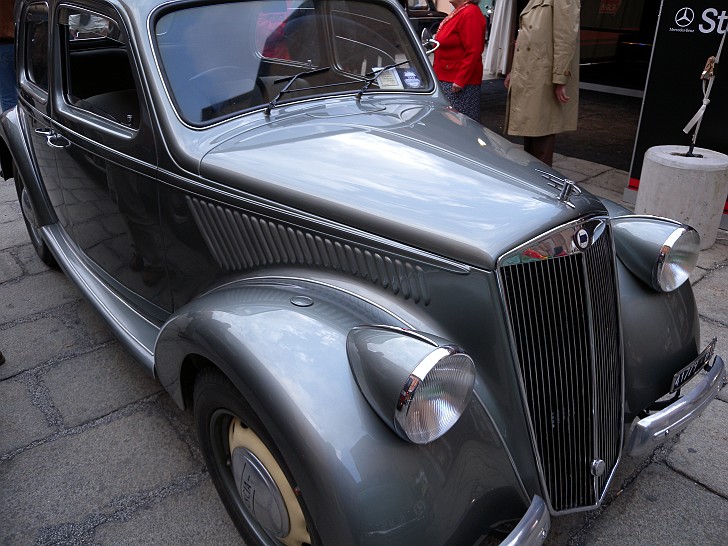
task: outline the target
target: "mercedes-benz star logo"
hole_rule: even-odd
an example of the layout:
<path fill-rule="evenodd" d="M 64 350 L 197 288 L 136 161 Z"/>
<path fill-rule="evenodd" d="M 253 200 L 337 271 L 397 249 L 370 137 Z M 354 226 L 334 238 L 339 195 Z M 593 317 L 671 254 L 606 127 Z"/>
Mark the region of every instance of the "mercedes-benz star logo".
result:
<path fill-rule="evenodd" d="M 677 11 L 675 18 L 675 22 L 679 27 L 683 28 L 689 26 L 693 22 L 695 15 L 693 10 L 689 7 L 684 7 Z"/>

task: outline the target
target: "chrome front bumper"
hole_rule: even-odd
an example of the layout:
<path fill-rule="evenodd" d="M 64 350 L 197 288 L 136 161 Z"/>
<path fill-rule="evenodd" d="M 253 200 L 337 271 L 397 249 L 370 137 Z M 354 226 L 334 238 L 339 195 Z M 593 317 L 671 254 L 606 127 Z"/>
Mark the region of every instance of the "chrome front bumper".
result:
<path fill-rule="evenodd" d="M 719 356 L 715 356 L 711 368 L 699 383 L 687 394 L 669 406 L 644 418 L 633 422 L 625 448 L 624 453 L 631 456 L 643 454 L 653 449 L 670 437 L 684 429 L 687 425 L 698 417 L 715 397 L 728 380 L 724 362 Z"/>
<path fill-rule="evenodd" d="M 540 496 L 536 495 L 526 513 L 513 530 L 500 545 L 503 546 L 538 546 L 542 544 L 546 538 L 550 529 L 550 515 L 549 510 L 544 501 Z"/>

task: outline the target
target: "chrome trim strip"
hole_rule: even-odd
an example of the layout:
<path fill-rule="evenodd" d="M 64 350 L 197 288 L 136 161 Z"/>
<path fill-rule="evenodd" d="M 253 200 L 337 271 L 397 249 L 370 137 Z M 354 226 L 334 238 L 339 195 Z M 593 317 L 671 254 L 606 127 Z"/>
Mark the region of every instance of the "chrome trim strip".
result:
<path fill-rule="evenodd" d="M 668 256 L 672 251 L 675 245 L 684 234 L 693 229 L 686 226 L 676 228 L 663 243 L 656 261 L 652 274 L 652 285 L 662 291 L 666 291 L 661 285 L 660 280 Z"/>
<path fill-rule="evenodd" d="M 131 307 L 105 284 L 96 274 L 84 264 L 79 252 L 60 226 L 55 224 L 41 227 L 44 239 L 51 248 L 63 270 L 92 306 L 102 317 L 115 335 L 123 345 L 150 375 L 154 376 L 154 350 L 159 328 Z M 125 318 L 121 321 L 120 316 Z"/>
<path fill-rule="evenodd" d="M 540 546 L 546 539 L 550 529 L 550 514 L 545 502 L 540 496 L 536 495 L 533 499 L 529 508 L 517 525 L 501 544 L 501 546 Z"/>
<path fill-rule="evenodd" d="M 603 233 L 609 220 L 607 216 L 593 216 L 582 218 L 560 226 L 538 236 L 531 240 L 526 242 L 498 258 L 496 268 L 523 263 L 582 253 L 588 249 Z M 585 247 L 579 249 L 574 239 L 580 229 L 585 229 L 590 228 L 589 232 L 590 236 L 589 244 Z M 549 246 L 539 246 L 549 242 Z M 561 249 L 561 254 L 557 253 L 556 249 Z"/>
<path fill-rule="evenodd" d="M 436 348 L 422 359 L 413 370 L 410 375 L 416 377 L 419 381 L 423 381 L 429 372 L 443 359 L 454 354 L 462 354 L 467 356 L 470 358 L 466 353 L 458 348 L 455 348 L 451 346 L 442 346 Z"/>
<path fill-rule="evenodd" d="M 634 420 L 626 447 L 626 452 L 630 455 L 640 455 L 650 451 L 670 437 L 681 431 L 702 413 L 728 381 L 728 377 L 724 362 L 720 356 L 715 356 L 713 364 L 709 372 L 694 389 L 674 403 L 662 410 L 640 420 Z"/>

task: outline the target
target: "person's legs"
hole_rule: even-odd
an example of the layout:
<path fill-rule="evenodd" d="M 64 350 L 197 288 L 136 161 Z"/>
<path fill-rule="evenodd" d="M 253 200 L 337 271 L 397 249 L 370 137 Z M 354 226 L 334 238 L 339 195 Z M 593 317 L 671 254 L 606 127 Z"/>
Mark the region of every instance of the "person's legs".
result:
<path fill-rule="evenodd" d="M 524 150 L 551 167 L 552 166 L 555 141 L 555 134 L 536 137 L 524 137 Z"/>
<path fill-rule="evenodd" d="M 452 83 L 448 82 L 441 82 L 441 86 L 452 106 L 460 112 L 474 120 L 480 122 L 480 108 L 481 94 L 479 85 L 468 85 L 455 94 L 452 90 Z"/>
<path fill-rule="evenodd" d="M 0 110 L 4 111 L 15 106 L 17 102 L 17 93 L 15 83 L 15 71 L 14 44 L 10 43 L 0 43 Z"/>

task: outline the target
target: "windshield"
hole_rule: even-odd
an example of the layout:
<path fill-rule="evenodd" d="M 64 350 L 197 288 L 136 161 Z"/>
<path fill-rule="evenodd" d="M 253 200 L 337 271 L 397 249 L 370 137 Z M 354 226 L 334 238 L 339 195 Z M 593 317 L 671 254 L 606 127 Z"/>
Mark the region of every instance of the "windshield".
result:
<path fill-rule="evenodd" d="M 390 5 L 369 1 L 321 0 L 256 0 L 244 2 L 205 5 L 168 12 L 157 19 L 155 26 L 156 46 L 163 76 L 180 116 L 191 125 L 203 125 L 255 108 L 332 93 L 359 93 L 366 86 L 365 92 L 429 92 L 434 87 L 429 72 L 422 64 L 423 59 L 400 17 Z M 396 65 L 380 74 L 372 83 L 367 82 L 383 68 Z M 288 88 L 282 96 L 278 95 L 288 83 Z M 300 75 L 291 83 L 291 76 Z"/>

